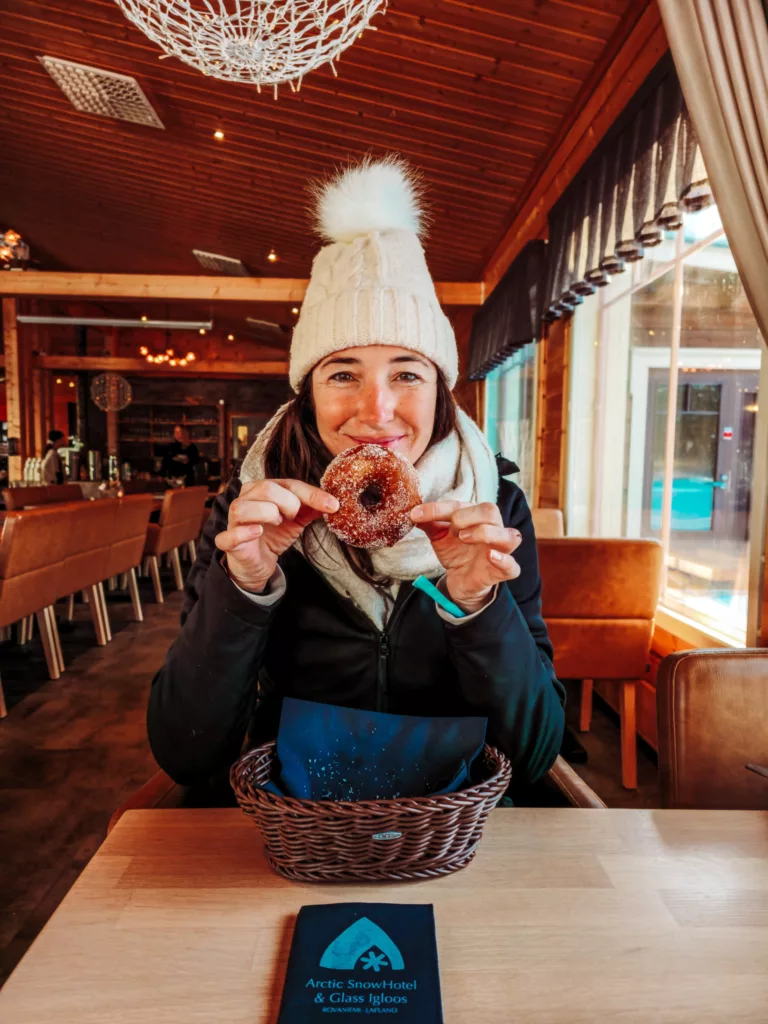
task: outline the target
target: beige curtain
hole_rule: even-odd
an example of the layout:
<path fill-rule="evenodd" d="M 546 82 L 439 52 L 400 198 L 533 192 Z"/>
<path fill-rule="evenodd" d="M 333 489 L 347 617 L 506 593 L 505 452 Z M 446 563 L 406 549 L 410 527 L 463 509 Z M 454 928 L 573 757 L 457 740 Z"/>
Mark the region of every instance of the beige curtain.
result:
<path fill-rule="evenodd" d="M 764 338 L 768 341 L 768 26 L 762 0 L 658 0 L 684 96 L 703 156 L 709 179 L 747 295 Z"/>

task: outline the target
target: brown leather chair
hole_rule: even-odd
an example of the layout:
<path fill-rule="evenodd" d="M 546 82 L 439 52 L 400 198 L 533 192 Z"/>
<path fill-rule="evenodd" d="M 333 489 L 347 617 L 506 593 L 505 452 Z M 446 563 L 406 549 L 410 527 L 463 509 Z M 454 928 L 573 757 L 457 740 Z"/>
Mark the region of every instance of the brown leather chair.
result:
<path fill-rule="evenodd" d="M 143 622 L 143 615 L 136 577 L 136 568 L 140 566 L 144 551 L 153 501 L 152 493 L 144 493 L 113 500 L 114 511 L 110 528 L 110 545 L 106 576 L 109 578 L 125 576 L 131 598 L 135 619 Z"/>
<path fill-rule="evenodd" d="M 158 556 L 169 552 L 177 590 L 183 590 L 183 582 L 179 552 L 179 546 L 195 541 L 200 535 L 203 512 L 208 495 L 207 486 L 169 490 L 165 493 L 158 523 L 149 523 L 144 553 L 148 560 L 153 581 L 156 600 L 163 604 L 163 597 L 159 571 Z"/>
<path fill-rule="evenodd" d="M 8 511 L 14 511 L 26 508 L 85 500 L 80 486 L 76 483 L 66 483 L 59 485 L 47 485 L 7 488 L 2 493 L 4 502 Z"/>
<path fill-rule="evenodd" d="M 115 499 L 105 499 L 58 506 L 54 511 L 59 513 L 59 519 L 54 524 L 54 528 L 62 532 L 66 539 L 66 548 L 61 562 L 57 598 L 66 598 L 79 591 L 87 594 L 98 645 L 103 646 L 112 639 L 102 582 L 108 577 L 110 551 L 117 510 Z"/>
<path fill-rule="evenodd" d="M 544 539 L 561 538 L 565 536 L 563 514 L 560 509 L 540 508 L 533 508 L 531 511 L 535 534 L 538 539 Z"/>
<path fill-rule="evenodd" d="M 637 788 L 635 683 L 647 670 L 655 613 L 659 595 L 662 546 L 655 540 L 564 538 L 538 540 L 539 563 L 543 586 L 543 613 L 555 651 L 555 670 L 559 678 L 582 680 L 580 727 L 584 732 L 590 728 L 593 680 L 616 680 L 622 682 L 620 715 L 621 719 L 622 779 L 625 788 Z"/>
<path fill-rule="evenodd" d="M 58 679 L 64 668 L 53 606 L 58 596 L 62 561 L 66 555 L 69 540 L 66 530 L 61 528 L 61 507 L 12 512 L 6 516 L 0 540 L 0 628 L 26 619 L 32 615 L 36 616 L 43 644 L 50 679 Z M 6 708 L 0 682 L 0 718 L 5 716 Z"/>
<path fill-rule="evenodd" d="M 165 492 L 168 486 L 163 478 L 152 478 L 148 480 L 144 479 L 134 479 L 122 481 L 121 485 L 124 495 L 147 494 L 160 494 Z"/>
<path fill-rule="evenodd" d="M 714 809 L 768 809 L 768 650 L 738 650 L 716 649 L 677 652 L 662 659 L 657 678 L 657 712 L 661 795 L 663 807 Z M 747 768 L 748 763 L 764 770 L 766 775 Z"/>

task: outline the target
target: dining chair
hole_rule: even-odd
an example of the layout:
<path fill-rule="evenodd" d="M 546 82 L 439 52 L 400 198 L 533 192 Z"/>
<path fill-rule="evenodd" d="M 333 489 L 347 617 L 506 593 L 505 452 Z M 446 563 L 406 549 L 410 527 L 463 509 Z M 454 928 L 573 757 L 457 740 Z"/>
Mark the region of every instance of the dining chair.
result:
<path fill-rule="evenodd" d="M 38 507 L 53 504 L 66 503 L 85 500 L 81 489 L 78 483 L 67 483 L 58 485 L 37 485 L 9 488 L 2 491 L 3 500 L 9 512 L 31 507 Z"/>
<path fill-rule="evenodd" d="M 158 522 L 149 524 L 143 553 L 149 564 L 157 603 L 163 603 L 163 595 L 159 569 L 159 556 L 165 554 L 169 556 L 173 570 L 175 583 L 178 590 L 183 590 L 183 579 L 178 547 L 196 541 L 200 534 L 205 505 L 208 495 L 207 485 L 180 489 L 170 489 L 165 492 Z"/>
<path fill-rule="evenodd" d="M 542 508 L 533 508 L 531 511 L 535 534 L 537 539 L 552 538 L 560 538 L 565 536 L 563 514 L 560 509 Z"/>
<path fill-rule="evenodd" d="M 756 649 L 738 650 L 714 649 L 677 652 L 664 658 L 660 664 L 656 682 L 659 766 L 662 807 L 678 808 L 768 810 L 768 650 Z"/>
<path fill-rule="evenodd" d="M 644 677 L 647 670 L 660 582 L 662 547 L 656 540 L 585 538 L 568 538 L 537 540 L 542 588 L 542 611 L 554 649 L 554 666 L 558 678 L 580 680 L 581 686 L 580 729 L 590 731 L 594 680 L 610 680 L 620 682 L 621 765 L 623 786 L 631 789 L 637 787 L 636 710 L 636 681 Z"/>

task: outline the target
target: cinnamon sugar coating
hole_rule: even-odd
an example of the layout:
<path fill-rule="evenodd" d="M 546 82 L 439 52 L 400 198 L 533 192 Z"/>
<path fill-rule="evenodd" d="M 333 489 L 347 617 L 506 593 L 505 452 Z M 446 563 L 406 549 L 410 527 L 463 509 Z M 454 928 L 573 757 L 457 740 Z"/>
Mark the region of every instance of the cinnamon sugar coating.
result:
<path fill-rule="evenodd" d="M 408 534 L 414 525 L 409 514 L 412 508 L 421 503 L 418 475 L 411 463 L 397 452 L 374 444 L 362 444 L 341 453 L 328 466 L 320 482 L 322 488 L 339 500 L 339 511 L 324 516 L 329 529 L 342 541 L 352 546 L 369 550 L 392 546 Z"/>

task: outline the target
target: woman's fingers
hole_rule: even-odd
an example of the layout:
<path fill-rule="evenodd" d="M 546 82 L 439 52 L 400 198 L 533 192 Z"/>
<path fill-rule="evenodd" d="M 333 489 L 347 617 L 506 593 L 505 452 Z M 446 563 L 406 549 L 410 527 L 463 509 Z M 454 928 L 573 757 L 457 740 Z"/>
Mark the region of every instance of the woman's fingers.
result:
<path fill-rule="evenodd" d="M 321 489 L 301 481 L 289 480 L 266 480 L 256 482 L 243 488 L 240 495 L 230 506 L 230 521 L 237 523 L 264 522 L 279 525 L 283 519 L 294 520 L 299 514 L 303 506 L 313 509 L 319 513 L 337 511 L 338 507 L 338 500 Z"/>
<path fill-rule="evenodd" d="M 430 502 L 415 506 L 411 511 L 411 519 L 420 526 L 427 524 L 451 519 L 455 512 L 468 504 L 455 500 L 445 500 L 443 501 Z"/>
<path fill-rule="evenodd" d="M 521 543 L 521 534 L 515 529 L 486 524 L 460 530 L 458 534 L 460 540 L 466 543 L 484 545 L 502 553 L 511 554 Z"/>
<path fill-rule="evenodd" d="M 256 539 L 263 533 L 263 527 L 257 524 L 232 526 L 216 535 L 215 540 L 216 547 L 225 552 L 231 552 L 239 547 Z"/>
<path fill-rule="evenodd" d="M 457 532 L 479 525 L 488 524 L 499 527 L 503 527 L 503 522 L 500 510 L 496 504 L 488 502 L 458 508 L 451 517 L 452 528 Z"/>
<path fill-rule="evenodd" d="M 497 578 L 499 582 L 515 579 L 520 575 L 521 571 L 520 566 L 510 554 L 505 554 L 492 548 L 487 551 L 487 557 L 494 574 Z"/>

